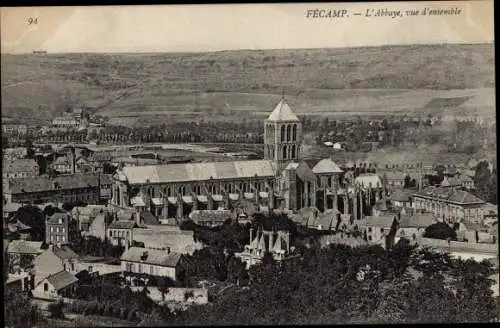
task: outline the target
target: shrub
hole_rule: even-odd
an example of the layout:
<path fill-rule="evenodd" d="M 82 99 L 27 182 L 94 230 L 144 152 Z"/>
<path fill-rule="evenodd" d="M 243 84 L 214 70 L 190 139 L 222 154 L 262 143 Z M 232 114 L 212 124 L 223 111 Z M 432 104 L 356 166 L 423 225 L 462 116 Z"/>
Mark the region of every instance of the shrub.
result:
<path fill-rule="evenodd" d="M 50 314 L 52 318 L 64 318 L 63 308 L 64 304 L 62 301 L 63 300 L 48 304 L 48 311 Z"/>
<path fill-rule="evenodd" d="M 136 312 L 136 311 L 137 310 L 133 309 L 129 311 L 127 316 L 126 319 L 126 320 L 131 321 L 135 321 L 137 317 Z"/>
<path fill-rule="evenodd" d="M 129 309 L 127 308 L 121 308 L 120 311 L 120 318 L 125 320 L 126 319 L 127 319 L 129 313 Z"/>

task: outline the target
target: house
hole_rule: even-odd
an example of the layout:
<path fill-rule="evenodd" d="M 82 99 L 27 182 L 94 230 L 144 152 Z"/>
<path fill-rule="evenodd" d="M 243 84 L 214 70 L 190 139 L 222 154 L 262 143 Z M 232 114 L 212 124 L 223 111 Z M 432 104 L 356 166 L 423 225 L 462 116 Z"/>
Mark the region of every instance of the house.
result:
<path fill-rule="evenodd" d="M 46 277 L 35 285 L 35 288 L 32 292 L 33 296 L 36 298 L 51 300 L 55 300 L 59 299 L 63 297 L 71 297 L 76 287 L 78 280 L 75 275 L 63 270 L 56 273 L 50 275 Z"/>
<path fill-rule="evenodd" d="M 122 269 L 124 273 L 135 274 L 147 274 L 153 276 L 164 277 L 168 277 L 174 280 L 182 280 L 185 275 L 186 266 L 184 264 L 185 259 L 184 259 L 182 254 L 170 252 L 170 250 L 159 250 L 135 247 L 132 247 L 123 253 L 120 259 L 122 264 Z"/>
<path fill-rule="evenodd" d="M 307 223 L 307 227 L 311 229 L 322 230 L 334 230 L 336 229 L 338 213 L 340 213 L 338 210 L 330 209 L 323 212 L 324 213 L 319 213 L 315 216 L 309 216 L 309 219 Z"/>
<path fill-rule="evenodd" d="M 42 242 L 19 240 L 12 240 L 7 247 L 7 254 L 8 258 L 9 272 L 13 272 L 30 269 L 34 266 L 34 259 L 43 252 L 42 248 Z"/>
<path fill-rule="evenodd" d="M 401 214 L 398 221 L 398 228 L 396 233 L 395 242 L 397 243 L 400 238 L 404 238 L 408 240 L 412 243 L 417 241 L 419 237 L 423 236 L 426 228 L 431 225 L 438 222 L 433 214 L 427 213 L 413 213 L 409 215 Z"/>
<path fill-rule="evenodd" d="M 195 223 L 199 225 L 211 227 L 219 226 L 223 224 L 227 221 L 233 219 L 233 213 L 229 210 L 195 210 L 189 214 L 189 218 Z"/>
<path fill-rule="evenodd" d="M 332 146 L 334 150 L 340 150 L 344 149 L 344 143 L 342 142 L 335 142 Z"/>
<path fill-rule="evenodd" d="M 46 277 L 50 275 L 64 270 L 74 274 L 77 273 L 77 269 L 76 265 L 79 260 L 79 256 L 67 246 L 63 246 L 59 247 L 51 244 L 50 247 L 37 257 L 35 259 L 34 269 L 35 273 L 35 285 Z"/>
<path fill-rule="evenodd" d="M 398 222 L 396 216 L 380 216 L 376 217 L 372 216 L 367 216 L 363 219 L 358 221 L 359 231 L 365 234 L 367 242 L 378 244 L 387 249 L 391 248 L 394 243 L 398 225 Z"/>
<path fill-rule="evenodd" d="M 240 258 L 246 265 L 247 269 L 256 264 L 260 263 L 266 253 L 270 253 L 276 261 L 283 261 L 292 259 L 296 257 L 291 255 L 293 249 L 290 244 L 290 233 L 287 231 L 265 231 L 261 229 L 257 231 L 255 238 L 253 237 L 254 229 L 250 228 L 250 244 L 245 246 L 244 251 L 240 253 L 235 253 L 235 256 Z"/>
<path fill-rule="evenodd" d="M 22 158 L 24 159 L 3 160 L 2 174 L 2 181 L 7 181 L 8 179 L 21 178 L 26 178 L 35 177 L 39 175 L 39 166 L 37 162 L 33 159 L 28 159 Z"/>
<path fill-rule="evenodd" d="M 54 213 L 52 216 L 47 218 L 46 223 L 46 244 L 60 244 L 62 245 L 67 244 L 74 240 L 78 237 L 78 226 L 77 221 L 72 219 L 69 213 Z"/>
<path fill-rule="evenodd" d="M 111 189 L 113 184 L 112 175 L 108 174 L 101 173 L 99 176 L 100 190 L 100 200 L 110 200 L 111 198 Z"/>
<path fill-rule="evenodd" d="M 112 219 L 110 212 L 103 211 L 90 221 L 90 225 L 87 231 L 82 231 L 82 236 L 92 236 L 99 239 L 103 242 L 106 238 L 106 229 L 108 225 Z"/>
<path fill-rule="evenodd" d="M 169 249 L 173 252 L 183 254 L 188 254 L 192 255 L 195 251 L 203 248 L 203 244 L 194 240 L 194 231 L 182 230 L 176 226 L 161 225 L 159 226 L 151 226 L 148 228 L 133 228 L 133 241 L 143 243 L 145 248 L 158 249 Z"/>
<path fill-rule="evenodd" d="M 405 183 L 405 181 L 407 174 L 402 171 L 396 170 L 394 171 L 384 171 L 383 176 L 385 181 L 384 182 L 388 188 L 389 189 L 399 188 L 403 188 Z"/>
<path fill-rule="evenodd" d="M 412 207 L 412 197 L 415 190 L 411 189 L 395 189 L 388 197 L 389 201 L 390 200 L 392 207 L 403 208 L 407 208 Z"/>
<path fill-rule="evenodd" d="M 80 206 L 76 207 L 76 206 L 72 209 L 71 214 L 72 218 L 78 223 L 78 231 L 88 231 L 91 224 L 94 219 L 101 213 L 103 213 L 107 206 L 99 205 L 88 205 L 86 206 Z"/>
<path fill-rule="evenodd" d="M 7 229 L 10 233 L 15 235 L 17 234 L 21 240 L 29 240 L 31 236 L 30 235 L 32 228 L 18 220 L 15 220 L 17 221 L 7 223 Z"/>
<path fill-rule="evenodd" d="M 96 204 L 99 199 L 99 187 L 98 176 L 94 174 L 84 174 L 78 173 L 74 174 L 60 175 L 53 178 L 48 176 L 40 176 L 33 178 L 21 178 L 9 180 L 8 186 L 3 191 L 7 202 L 28 203 L 45 203 L 49 202 L 64 203 L 64 202 L 71 203 L 84 202 L 90 204 Z"/>
<path fill-rule="evenodd" d="M 118 220 L 113 222 L 107 227 L 106 231 L 106 235 L 109 241 L 112 245 L 119 246 L 123 246 L 127 248 L 132 245 L 133 237 L 133 229 L 139 227 L 135 220 Z"/>
<path fill-rule="evenodd" d="M 72 173 L 72 164 L 70 160 L 65 156 L 61 156 L 56 159 L 52 164 L 52 168 L 56 171 L 62 174 L 68 173 Z"/>
<path fill-rule="evenodd" d="M 13 216 L 13 214 L 17 212 L 17 210 L 23 206 L 22 204 L 18 203 L 4 203 L 2 207 L 3 217 L 5 223 L 6 221 L 6 220 Z"/>

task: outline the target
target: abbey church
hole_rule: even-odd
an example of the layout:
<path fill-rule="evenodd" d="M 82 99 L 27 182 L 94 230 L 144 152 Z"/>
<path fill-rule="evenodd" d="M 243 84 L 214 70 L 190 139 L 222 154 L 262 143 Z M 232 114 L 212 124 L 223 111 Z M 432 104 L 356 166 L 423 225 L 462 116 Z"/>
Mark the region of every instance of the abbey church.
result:
<path fill-rule="evenodd" d="M 264 159 L 200 163 L 192 163 L 122 167 L 114 176 L 111 205 L 123 208 L 134 208 L 138 212 L 148 211 L 159 219 L 184 218 L 193 210 L 213 209 L 234 209 L 244 203 L 253 205 L 260 211 L 284 210 L 297 211 L 306 207 L 316 207 L 322 211 L 333 210 L 337 213 L 341 208 L 343 215 L 356 212 L 359 192 L 354 187 L 345 185 L 340 178 L 344 172 L 332 159 L 326 158 L 311 164 L 303 160 L 303 133 L 301 123 L 283 97 L 264 123 Z M 370 199 L 379 197 L 381 188 L 381 181 L 374 181 L 370 183 Z"/>

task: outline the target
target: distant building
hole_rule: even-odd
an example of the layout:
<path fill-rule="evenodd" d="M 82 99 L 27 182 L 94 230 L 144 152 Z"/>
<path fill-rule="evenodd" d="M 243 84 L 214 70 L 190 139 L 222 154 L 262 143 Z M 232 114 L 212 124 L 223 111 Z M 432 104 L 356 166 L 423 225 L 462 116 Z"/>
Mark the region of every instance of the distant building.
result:
<path fill-rule="evenodd" d="M 24 159 L 28 154 L 28 149 L 25 147 L 16 147 L 14 148 L 7 148 L 2 150 L 2 152 L 3 160 L 7 161 L 19 159 Z"/>
<path fill-rule="evenodd" d="M 404 238 L 410 241 L 410 243 L 416 243 L 420 237 L 422 237 L 424 233 L 426 228 L 431 225 L 438 222 L 432 213 L 413 213 L 408 215 L 406 214 L 401 214 L 399 218 L 398 225 L 398 229 L 396 235 L 395 242 L 397 243 L 400 238 Z"/>
<path fill-rule="evenodd" d="M 79 260 L 79 256 L 67 246 L 63 246 L 59 247 L 55 245 L 50 245 L 48 249 L 46 250 L 35 259 L 34 272 L 35 270 L 35 285 L 48 276 L 64 270 L 74 274 L 77 274 L 77 264 Z"/>
<path fill-rule="evenodd" d="M 233 215 L 231 211 L 227 210 L 195 210 L 189 214 L 189 218 L 195 223 L 199 225 L 211 227 L 219 226 L 223 224 L 227 221 L 233 219 Z"/>
<path fill-rule="evenodd" d="M 168 250 L 167 251 L 133 247 L 124 252 L 120 259 L 122 264 L 122 269 L 124 273 L 135 274 L 144 274 L 161 277 L 168 277 L 175 281 L 184 279 L 186 267 L 184 264 L 186 261 L 181 253 L 173 253 Z"/>
<path fill-rule="evenodd" d="M 31 268 L 34 264 L 34 259 L 43 252 L 42 248 L 42 242 L 29 241 L 21 240 L 12 240 L 7 247 L 8 263 L 10 268 L 9 272 L 14 272 L 18 270 L 26 270 Z M 31 257 L 33 261 L 30 262 L 27 267 L 21 267 L 21 258 L 26 256 Z"/>
<path fill-rule="evenodd" d="M 255 237 L 253 235 L 254 230 L 251 227 L 250 232 L 250 244 L 245 246 L 244 252 L 236 253 L 235 256 L 240 258 L 244 262 L 246 263 L 247 269 L 254 265 L 260 263 L 264 257 L 266 253 L 270 253 L 276 261 L 282 261 L 294 258 L 291 254 L 290 237 L 290 233 L 286 231 L 268 231 L 258 230 Z"/>
<path fill-rule="evenodd" d="M 125 247 L 127 249 L 132 245 L 133 239 L 133 229 L 138 226 L 135 220 L 119 220 L 113 222 L 107 227 L 106 234 L 108 240 L 112 245 Z"/>
<path fill-rule="evenodd" d="M 391 248 L 394 244 L 398 225 L 398 223 L 396 216 L 380 216 L 376 217 L 372 216 L 368 216 L 358 222 L 359 230 L 366 235 L 366 240 L 371 243 L 378 244 L 387 249 Z"/>
<path fill-rule="evenodd" d="M 7 202 L 28 203 L 32 204 L 53 202 L 60 203 L 69 203 L 84 202 L 88 204 L 95 204 L 99 201 L 100 195 L 100 191 L 98 175 L 94 174 L 79 174 L 60 175 L 53 178 L 46 176 L 40 176 L 32 178 L 21 178 L 9 180 L 8 185 L 4 192 Z"/>
<path fill-rule="evenodd" d="M 473 222 L 478 219 L 481 215 L 480 209 L 486 202 L 468 192 L 451 187 L 443 186 L 438 187 L 430 186 L 418 192 L 413 195 L 414 202 L 413 205 L 416 210 L 424 210 L 433 213 L 435 216 L 448 222 L 459 222 L 463 220 L 465 222 Z"/>
<path fill-rule="evenodd" d="M 27 126 L 24 124 L 12 124 L 6 123 L 8 124 L 3 123 L 5 124 L 2 124 L 2 131 L 4 135 L 11 135 L 15 134 L 20 135 L 25 135 L 27 132 Z"/>
<path fill-rule="evenodd" d="M 145 248 L 164 250 L 169 248 L 172 252 L 192 255 L 195 251 L 203 248 L 203 244 L 194 240 L 194 232 L 189 230 L 182 230 L 175 226 L 162 225 L 158 226 L 152 226 L 145 228 L 133 228 L 133 241 L 143 243 Z"/>
<path fill-rule="evenodd" d="M 72 274 L 64 270 L 48 276 L 36 284 L 35 288 L 32 292 L 34 297 L 44 299 L 51 300 L 55 300 L 59 299 L 63 297 L 71 297 L 75 290 L 78 279 Z"/>
<path fill-rule="evenodd" d="M 52 128 L 69 129 L 74 129 L 78 128 L 79 124 L 80 124 L 78 120 L 75 119 L 70 116 L 64 116 L 60 117 L 56 117 L 56 118 L 52 120 Z"/>
<path fill-rule="evenodd" d="M 49 244 L 63 245 L 68 244 L 72 241 L 76 239 L 78 235 L 78 230 L 77 221 L 72 219 L 68 213 L 54 213 L 52 216 L 47 218 L 46 223 L 46 243 Z"/>
<path fill-rule="evenodd" d="M 39 176 L 39 166 L 35 160 L 31 159 L 16 159 L 14 160 L 4 160 L 2 170 L 2 180 L 5 184 L 9 179 L 22 178 L 31 178 Z"/>

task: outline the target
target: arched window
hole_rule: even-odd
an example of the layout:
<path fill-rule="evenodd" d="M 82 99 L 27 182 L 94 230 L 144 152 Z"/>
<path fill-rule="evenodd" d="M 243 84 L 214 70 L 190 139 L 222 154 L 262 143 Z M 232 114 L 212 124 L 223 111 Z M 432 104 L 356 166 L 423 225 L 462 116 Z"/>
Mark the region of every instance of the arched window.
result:
<path fill-rule="evenodd" d="M 285 125 L 281 126 L 281 141 L 285 141 L 285 126 L 283 126 Z"/>
<path fill-rule="evenodd" d="M 291 125 L 287 125 L 287 141 L 290 141 L 291 137 Z"/>
<path fill-rule="evenodd" d="M 291 140 L 296 141 L 297 141 L 297 126 L 295 123 L 293 126 L 293 131 L 292 136 L 293 134 L 293 139 Z"/>
<path fill-rule="evenodd" d="M 283 146 L 282 153 L 282 159 L 287 159 L 287 146 L 285 146 L 287 145 Z"/>
<path fill-rule="evenodd" d="M 292 145 L 292 157 L 293 159 L 296 158 L 296 145 Z"/>

